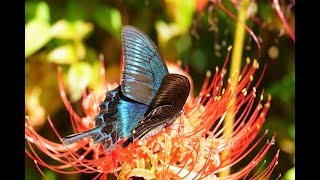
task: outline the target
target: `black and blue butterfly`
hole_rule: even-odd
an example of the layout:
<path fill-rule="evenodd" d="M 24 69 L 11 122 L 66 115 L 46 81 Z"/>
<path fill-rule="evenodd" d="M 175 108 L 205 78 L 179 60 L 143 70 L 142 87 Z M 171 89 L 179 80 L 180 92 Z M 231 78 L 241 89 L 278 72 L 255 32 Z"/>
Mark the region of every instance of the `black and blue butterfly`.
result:
<path fill-rule="evenodd" d="M 61 141 L 65 144 L 71 144 L 85 138 L 89 137 L 93 139 L 94 143 L 99 143 L 103 145 L 104 151 L 110 153 L 119 142 L 125 137 L 127 138 L 125 142 L 120 145 L 124 148 L 137 139 L 143 140 L 156 134 L 166 127 L 171 125 L 183 112 L 183 107 L 189 94 L 190 88 L 190 83 L 187 77 L 179 74 L 173 74 L 169 73 L 165 62 L 151 39 L 144 33 L 138 29 L 132 26 L 124 26 L 121 31 L 123 59 L 123 69 L 121 81 L 119 86 L 113 90 L 106 92 L 106 98 L 100 105 L 100 112 L 94 119 L 95 128 L 80 133 L 74 134 L 64 137 Z"/>

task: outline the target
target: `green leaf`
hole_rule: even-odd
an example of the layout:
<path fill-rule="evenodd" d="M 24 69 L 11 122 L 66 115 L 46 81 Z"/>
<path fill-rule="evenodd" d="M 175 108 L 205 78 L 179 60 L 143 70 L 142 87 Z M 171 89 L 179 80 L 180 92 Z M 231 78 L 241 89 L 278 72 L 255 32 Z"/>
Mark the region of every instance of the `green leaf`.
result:
<path fill-rule="evenodd" d="M 45 172 L 44 172 L 47 177 L 48 178 L 42 177 L 42 180 L 48 179 L 52 180 L 56 180 L 57 179 L 57 175 L 56 172 L 55 172 L 51 170 L 45 170 Z"/>
<path fill-rule="evenodd" d="M 49 62 L 53 62 L 59 64 L 71 64 L 77 61 L 78 59 L 78 58 L 75 47 L 73 45 L 69 44 L 61 46 L 60 46 L 56 48 L 47 55 L 47 58 Z"/>
<path fill-rule="evenodd" d="M 36 10 L 36 19 L 40 20 L 40 21 L 49 23 L 50 19 L 50 15 L 49 8 L 48 4 L 47 4 L 44 2 L 39 2 L 39 3 Z"/>
<path fill-rule="evenodd" d="M 295 180 L 295 167 L 294 167 L 290 169 L 284 174 L 284 175 L 282 179 L 283 180 Z"/>
<path fill-rule="evenodd" d="M 208 63 L 206 59 L 206 57 L 203 51 L 199 49 L 195 50 L 192 54 L 192 58 L 191 56 L 192 61 L 190 62 L 191 66 L 195 68 L 198 72 L 202 72 L 201 73 L 206 71 L 208 67 L 207 65 Z"/>
<path fill-rule="evenodd" d="M 73 24 L 74 30 L 77 35 L 78 38 L 76 39 L 82 39 L 86 37 L 93 29 L 93 27 L 92 23 L 80 21 L 80 20 L 78 21 L 74 21 Z"/>
<path fill-rule="evenodd" d="M 51 33 L 53 37 L 61 39 L 74 39 L 75 33 L 71 23 L 64 19 L 62 19 L 53 24 L 51 29 Z"/>
<path fill-rule="evenodd" d="M 295 93 L 295 74 L 294 70 L 288 74 L 284 75 L 282 79 L 278 82 L 275 82 L 271 87 L 266 90 L 267 94 L 271 94 L 273 98 L 274 97 L 278 98 L 284 102 L 288 102 L 294 97 Z"/>
<path fill-rule="evenodd" d="M 295 139 L 295 125 L 294 124 L 290 124 L 288 128 L 288 134 L 289 134 L 291 138 Z"/>
<path fill-rule="evenodd" d="M 50 20 L 49 8 L 47 4 L 43 2 L 41 2 L 37 5 L 36 10 L 36 17 L 26 24 L 25 29 L 25 58 L 29 57 L 31 55 L 40 49 L 51 40 L 49 19 Z"/>
<path fill-rule="evenodd" d="M 116 9 L 109 6 L 101 5 L 96 8 L 93 16 L 98 24 L 104 29 L 110 33 L 118 39 L 120 39 L 120 33 L 122 24 L 121 20 L 121 16 L 120 12 Z"/>
<path fill-rule="evenodd" d="M 184 30 L 188 30 L 190 26 L 192 23 L 193 18 L 193 14 L 195 10 L 195 3 L 192 1 L 179 0 L 177 3 L 178 3 L 178 7 L 176 8 L 177 14 L 175 17 L 176 22 L 179 26 L 180 28 Z"/>
<path fill-rule="evenodd" d="M 176 43 L 177 49 L 179 55 L 182 54 L 186 53 L 190 48 L 192 44 L 191 45 L 192 41 L 192 40 L 189 34 L 184 34 L 186 35 L 183 35 L 178 39 Z"/>
<path fill-rule="evenodd" d="M 38 3 L 37 3 L 33 1 L 29 2 L 26 2 L 25 5 L 25 22 L 28 22 L 35 18 L 36 14 L 36 11 Z"/>
<path fill-rule="evenodd" d="M 166 46 L 167 42 L 174 37 L 179 35 L 183 33 L 180 28 L 179 28 L 177 24 L 173 23 L 168 24 L 165 22 L 161 20 L 160 20 L 155 23 L 155 27 L 158 35 L 158 42 L 160 47 L 162 46 Z"/>
<path fill-rule="evenodd" d="M 83 41 L 78 40 L 77 39 L 74 43 L 75 50 L 78 58 L 82 60 L 83 59 L 84 59 L 86 54 L 86 50 L 85 45 L 81 42 Z"/>
<path fill-rule="evenodd" d="M 50 25 L 37 20 L 33 20 L 26 25 L 25 30 L 25 58 L 29 57 L 31 55 L 40 49 L 51 40 L 50 29 Z"/>
<path fill-rule="evenodd" d="M 91 11 L 97 2 L 95 1 L 83 1 L 79 2 L 78 0 L 67 0 L 69 1 L 64 1 L 65 7 L 63 8 L 64 10 L 65 16 L 68 20 L 72 20 L 71 21 L 80 19 L 85 20 L 89 19 L 91 14 Z"/>
<path fill-rule="evenodd" d="M 88 33 L 92 31 L 93 27 L 94 26 L 90 23 L 86 23 L 82 21 L 79 21 L 71 22 L 64 19 L 58 21 L 52 26 L 51 31 L 52 37 L 58 38 L 61 39 L 67 39 L 76 40 L 83 39 Z"/>
<path fill-rule="evenodd" d="M 86 88 L 90 81 L 93 76 L 93 73 L 92 68 L 89 63 L 81 62 L 79 63 L 73 64 L 69 69 L 67 78 L 69 91 L 70 93 L 70 97 L 72 101 L 75 101 L 81 98 L 83 89 Z"/>

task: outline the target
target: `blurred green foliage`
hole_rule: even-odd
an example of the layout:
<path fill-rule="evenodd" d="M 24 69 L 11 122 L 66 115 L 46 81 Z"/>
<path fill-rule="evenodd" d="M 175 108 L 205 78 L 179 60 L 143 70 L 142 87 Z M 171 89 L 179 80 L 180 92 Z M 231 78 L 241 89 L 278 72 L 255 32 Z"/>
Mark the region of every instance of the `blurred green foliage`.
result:
<path fill-rule="evenodd" d="M 216 66 L 221 67 L 224 61 L 228 46 L 233 44 L 236 20 L 216 6 L 205 0 L 196 0 L 190 1 L 176 0 L 107 1 L 94 0 L 88 1 L 57 1 L 49 0 L 45 1 L 27 0 L 25 4 L 25 67 L 26 89 L 25 93 L 26 113 L 38 131 L 46 137 L 50 137 L 50 127 L 45 120 L 48 115 L 55 119 L 56 128 L 63 134 L 69 130 L 63 126 L 69 116 L 62 103 L 58 89 L 57 72 L 57 66 L 62 67 L 64 82 L 68 96 L 75 108 L 81 115 L 81 101 L 82 91 L 87 88 L 95 90 L 99 88 L 97 84 L 99 77 L 99 54 L 103 54 L 105 58 L 106 70 L 106 81 L 111 82 L 118 82 L 120 73 L 120 56 L 121 52 L 120 33 L 122 25 L 129 24 L 140 28 L 154 40 L 166 60 L 174 62 L 181 60 L 183 66 L 188 66 L 191 75 L 195 83 L 195 96 L 199 91 L 207 70 L 214 70 Z M 246 23 L 260 39 L 262 47 L 260 52 L 256 44 L 247 32 L 245 39 L 245 48 L 243 54 L 243 64 L 245 64 L 245 57 L 257 58 L 261 66 L 268 64 L 261 84 L 267 94 L 271 94 L 273 99 L 264 127 L 271 131 L 266 138 L 270 138 L 273 133 L 277 133 L 276 148 L 268 153 L 265 159 L 270 162 L 277 150 L 281 149 L 278 167 L 274 171 L 274 177 L 281 173 L 283 180 L 294 179 L 295 135 L 295 65 L 294 43 L 287 34 L 270 0 L 253 1 L 248 12 L 248 19 Z M 294 1 L 280 3 L 283 13 L 294 31 L 295 16 Z M 41 179 L 41 174 L 36 172 L 35 165 L 30 159 L 26 157 L 26 179 Z M 45 174 L 53 179 L 71 179 L 82 178 L 78 176 L 65 176 L 45 169 Z M 236 15 L 237 11 L 237 5 L 230 1 L 222 1 L 222 5 Z M 206 4 L 203 9 L 198 8 L 200 3 Z M 54 162 L 54 160 L 44 157 L 48 161 Z M 82 179 L 89 178 L 84 174 Z"/>

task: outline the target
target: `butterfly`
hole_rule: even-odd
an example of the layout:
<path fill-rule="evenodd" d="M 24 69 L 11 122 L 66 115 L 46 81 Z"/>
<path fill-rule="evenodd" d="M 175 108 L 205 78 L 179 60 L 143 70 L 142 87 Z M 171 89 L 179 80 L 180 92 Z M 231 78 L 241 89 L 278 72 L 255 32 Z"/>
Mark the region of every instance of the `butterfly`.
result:
<path fill-rule="evenodd" d="M 123 65 L 120 85 L 114 89 L 106 92 L 105 100 L 99 104 L 100 111 L 94 119 L 94 128 L 78 133 L 67 136 L 61 139 L 62 143 L 67 145 L 79 141 L 84 138 L 92 138 L 94 143 L 98 143 L 102 144 L 104 151 L 110 153 L 123 138 L 128 138 L 120 146 L 124 148 L 137 139 L 142 140 L 146 139 L 159 133 L 162 129 L 171 125 L 183 112 L 183 107 L 189 94 L 190 88 L 190 83 L 187 77 L 182 75 L 169 73 L 167 66 L 164 60 L 153 41 L 144 33 L 135 27 L 127 25 L 122 27 L 121 33 Z"/>

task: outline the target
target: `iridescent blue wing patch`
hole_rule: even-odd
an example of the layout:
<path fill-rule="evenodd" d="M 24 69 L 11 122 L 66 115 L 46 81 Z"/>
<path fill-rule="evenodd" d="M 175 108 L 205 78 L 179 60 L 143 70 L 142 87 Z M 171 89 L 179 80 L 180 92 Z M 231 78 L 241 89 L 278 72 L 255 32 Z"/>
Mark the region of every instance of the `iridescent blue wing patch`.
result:
<path fill-rule="evenodd" d="M 119 86 L 113 90 L 106 92 L 106 96 L 104 101 L 100 105 L 100 112 L 94 119 L 95 128 L 79 133 L 67 136 L 62 139 L 63 144 L 70 144 L 80 140 L 88 137 L 92 138 L 94 143 L 98 143 L 102 144 L 105 152 L 111 152 L 119 141 L 120 141 L 125 137 L 129 137 L 132 130 L 144 116 L 145 113 L 148 108 L 146 105 L 135 101 L 128 98 L 123 95 L 120 89 L 120 86 Z"/>
<path fill-rule="evenodd" d="M 121 89 L 123 94 L 128 97 L 136 101 L 149 105 L 157 93 L 160 86 L 162 80 L 164 76 L 168 74 L 168 70 L 164 60 L 159 53 L 155 45 L 148 36 L 136 28 L 131 26 L 124 26 L 121 32 L 122 38 L 123 60 L 123 69 L 121 83 Z"/>

